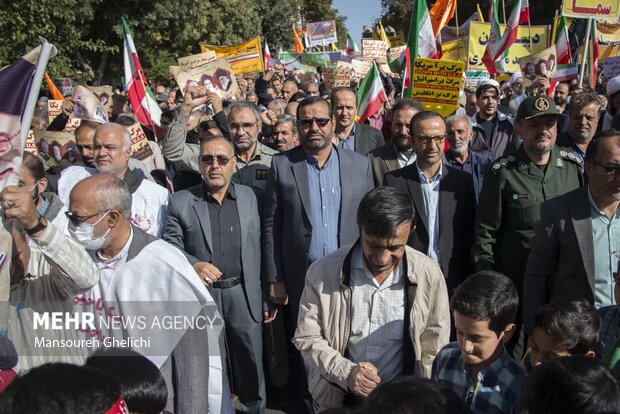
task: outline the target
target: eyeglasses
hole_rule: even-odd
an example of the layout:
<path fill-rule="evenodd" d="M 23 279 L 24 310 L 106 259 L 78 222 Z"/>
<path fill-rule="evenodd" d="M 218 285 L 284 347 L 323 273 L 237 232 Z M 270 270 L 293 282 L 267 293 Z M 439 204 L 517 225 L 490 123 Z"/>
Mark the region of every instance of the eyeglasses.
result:
<path fill-rule="evenodd" d="M 252 129 L 257 123 L 257 122 L 246 122 L 242 123 L 230 123 L 229 126 L 229 130 L 232 131 L 238 131 L 242 129 L 247 132 L 248 131 Z"/>
<path fill-rule="evenodd" d="M 313 125 L 312 124 L 316 122 L 316 123 L 319 128 L 323 128 L 330 122 L 330 118 L 311 118 L 309 119 L 300 119 L 299 122 L 300 126 L 305 128 L 309 128 Z"/>
<path fill-rule="evenodd" d="M 224 166 L 228 164 L 232 158 L 229 158 L 225 156 L 221 155 L 215 156 L 215 157 L 211 155 L 204 155 L 200 158 L 202 163 L 209 166 L 213 165 L 216 160 L 217 160 L 217 162 L 220 166 Z"/>
<path fill-rule="evenodd" d="M 65 214 L 67 218 L 73 225 L 77 227 L 78 226 L 87 220 L 88 220 L 96 216 L 101 214 L 101 211 L 98 212 L 94 214 L 88 216 L 82 217 L 70 211 L 65 211 Z"/>
<path fill-rule="evenodd" d="M 419 136 L 415 137 L 416 140 L 421 143 L 425 145 L 428 145 L 432 141 L 439 145 L 444 143 L 446 139 L 447 134 L 432 137 L 426 136 Z"/>

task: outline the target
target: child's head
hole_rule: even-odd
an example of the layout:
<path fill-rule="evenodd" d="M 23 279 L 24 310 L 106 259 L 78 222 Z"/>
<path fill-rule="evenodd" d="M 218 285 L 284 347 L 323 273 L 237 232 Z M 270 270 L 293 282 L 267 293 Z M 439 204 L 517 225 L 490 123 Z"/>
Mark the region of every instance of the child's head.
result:
<path fill-rule="evenodd" d="M 35 413 L 44 414 L 59 414 L 82 413 L 104 414 L 116 406 L 117 410 L 124 402 L 121 397 L 121 388 L 119 382 L 113 375 L 94 368 L 62 363 L 49 363 L 34 368 L 16 378 L 0 396 L 0 412 L 7 414 Z"/>
<path fill-rule="evenodd" d="M 107 348 L 97 350 L 86 362 L 87 366 L 97 368 L 115 376 L 120 381 L 122 393 L 130 413 L 149 414 L 161 413 L 165 408 L 168 396 L 165 380 L 157 367 L 148 359 L 139 353 L 127 348 Z"/>
<path fill-rule="evenodd" d="M 594 350 L 598 341 L 600 325 L 600 318 L 595 308 L 582 298 L 574 300 L 559 300 L 546 305 L 539 310 L 535 319 L 533 332 L 530 338 L 531 344 L 531 360 L 533 367 L 550 359 L 564 356 L 581 355 L 594 356 Z"/>
<path fill-rule="evenodd" d="M 454 316 L 454 321 L 457 334 L 457 341 L 465 363 L 469 365 L 476 365 L 492 361 L 500 354 L 502 345 L 510 340 L 515 330 L 515 319 L 519 302 L 518 293 L 512 281 L 501 273 L 490 271 L 483 271 L 475 274 L 466 279 L 455 291 L 450 303 Z"/>
<path fill-rule="evenodd" d="M 424 414 L 428 413 L 441 414 L 466 414 L 471 413 L 464 401 L 455 393 L 450 385 L 444 382 L 431 380 L 423 378 L 410 376 L 401 378 L 379 385 L 370 395 L 363 405 L 356 410 L 354 414 Z"/>
<path fill-rule="evenodd" d="M 610 372 L 600 363 L 593 358 L 580 355 L 575 356 L 555 358 L 535 368 L 526 378 L 522 393 L 523 404 L 530 414 L 582 414 L 615 413 L 620 412 L 620 387 Z"/>

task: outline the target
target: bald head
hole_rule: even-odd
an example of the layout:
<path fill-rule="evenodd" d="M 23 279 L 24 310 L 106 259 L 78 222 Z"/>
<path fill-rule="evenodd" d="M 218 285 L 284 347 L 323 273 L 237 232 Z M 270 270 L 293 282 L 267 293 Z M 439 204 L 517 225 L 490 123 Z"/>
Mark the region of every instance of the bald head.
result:
<path fill-rule="evenodd" d="M 97 170 L 101 173 L 109 173 L 121 178 L 125 175 L 128 167 L 128 163 L 131 153 L 131 137 L 126 128 L 118 124 L 112 123 L 100 126 L 95 133 L 93 145 L 93 153 Z"/>
<path fill-rule="evenodd" d="M 131 194 L 126 184 L 121 180 L 115 176 L 110 174 L 96 174 L 77 183 L 72 190 L 70 194 L 70 199 L 69 210 L 81 217 L 86 217 L 98 213 L 103 213 L 107 211 L 114 210 L 127 220 L 131 217 Z"/>

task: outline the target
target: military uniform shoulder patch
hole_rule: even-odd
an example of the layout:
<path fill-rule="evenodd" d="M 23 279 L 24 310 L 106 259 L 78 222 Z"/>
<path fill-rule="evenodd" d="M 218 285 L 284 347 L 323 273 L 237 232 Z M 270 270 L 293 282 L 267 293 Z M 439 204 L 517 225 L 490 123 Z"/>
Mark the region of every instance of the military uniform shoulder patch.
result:
<path fill-rule="evenodd" d="M 508 155 L 510 156 L 498 158 L 492 165 L 491 169 L 494 173 L 498 173 L 501 169 L 509 165 L 515 161 L 517 161 L 515 157 L 511 155 Z"/>
<path fill-rule="evenodd" d="M 569 161 L 578 165 L 583 168 L 583 162 L 580 157 L 575 154 L 574 152 L 570 151 L 566 151 L 562 150 L 561 152 L 560 150 L 560 156 L 561 156 L 563 160 Z"/>

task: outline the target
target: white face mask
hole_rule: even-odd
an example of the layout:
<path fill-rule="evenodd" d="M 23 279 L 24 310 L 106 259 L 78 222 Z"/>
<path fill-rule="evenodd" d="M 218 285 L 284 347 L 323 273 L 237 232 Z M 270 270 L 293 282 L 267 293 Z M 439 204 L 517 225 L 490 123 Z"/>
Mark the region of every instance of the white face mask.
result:
<path fill-rule="evenodd" d="M 106 241 L 106 237 L 110 230 L 110 227 L 103 236 L 94 238 L 93 234 L 95 225 L 99 223 L 110 211 L 109 209 L 105 214 L 100 217 L 94 224 L 82 223 L 76 227 L 70 219 L 68 223 L 68 229 L 70 236 L 87 250 L 98 250 L 103 247 Z"/>

